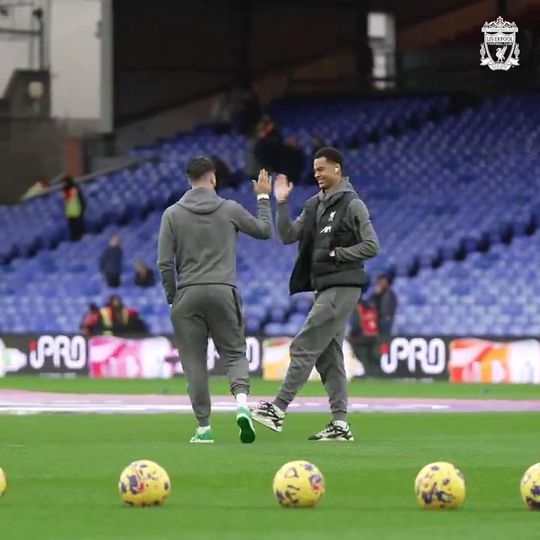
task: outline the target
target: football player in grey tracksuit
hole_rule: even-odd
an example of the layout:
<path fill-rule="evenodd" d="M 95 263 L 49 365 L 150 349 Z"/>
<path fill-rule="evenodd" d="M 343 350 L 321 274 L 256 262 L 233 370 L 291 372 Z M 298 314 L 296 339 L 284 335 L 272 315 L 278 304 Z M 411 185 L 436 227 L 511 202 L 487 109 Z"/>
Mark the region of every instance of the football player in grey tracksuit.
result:
<path fill-rule="evenodd" d="M 248 365 L 240 298 L 236 288 L 236 248 L 238 231 L 260 239 L 268 239 L 273 234 L 269 195 L 271 191 L 270 179 L 266 171 L 262 170 L 257 181 L 253 182 L 258 201 L 257 219 L 236 202 L 219 197 L 216 192 L 215 166 L 209 158 L 199 157 L 189 161 L 187 172 L 191 187 L 178 202 L 166 209 L 163 215 L 159 235 L 157 263 L 168 302 L 171 306 L 171 319 L 178 342 L 181 361 L 188 384 L 188 391 L 198 427 L 190 443 L 214 443 L 209 419 L 211 410 L 207 368 L 207 344 L 209 336 L 213 338 L 217 350 L 227 369 L 231 392 L 236 398 L 238 407 L 236 418 L 242 443 L 252 443 L 256 437 L 247 403 L 249 388 Z"/>
<path fill-rule="evenodd" d="M 347 384 L 342 347 L 347 323 L 360 297 L 362 288 L 368 282 L 364 269 L 364 261 L 378 254 L 379 244 L 366 207 L 342 172 L 343 156 L 333 147 L 324 147 L 316 152 L 314 162 L 314 174 L 321 191 L 307 201 L 300 216 L 291 224 L 287 200 L 292 187 L 285 176 L 277 175 L 274 190 L 277 201 L 277 224 L 279 237 L 286 244 L 300 241 L 297 260 L 290 279 L 290 294 L 315 290 L 314 303 L 302 328 L 289 347 L 291 360 L 284 382 L 273 402 L 262 402 L 252 409 L 252 418 L 275 431 L 281 432 L 286 409 L 308 379 L 314 366 L 319 373 L 328 395 L 333 419 L 324 429 L 309 438 L 318 441 L 354 441 L 347 419 Z"/>

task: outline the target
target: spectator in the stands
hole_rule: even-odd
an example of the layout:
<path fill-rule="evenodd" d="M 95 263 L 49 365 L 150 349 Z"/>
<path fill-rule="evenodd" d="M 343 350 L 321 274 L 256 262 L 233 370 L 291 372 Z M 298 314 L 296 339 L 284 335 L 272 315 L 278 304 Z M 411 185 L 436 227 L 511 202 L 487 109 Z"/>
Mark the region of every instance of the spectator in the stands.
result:
<path fill-rule="evenodd" d="M 358 303 L 352 317 L 349 336 L 349 341 L 357 358 L 361 361 L 365 371 L 365 376 L 379 375 L 380 371 L 377 366 L 378 359 L 377 350 L 378 335 L 377 314 L 374 304 L 368 300 L 361 299 Z"/>
<path fill-rule="evenodd" d="M 305 162 L 305 156 L 300 146 L 298 138 L 294 136 L 292 136 L 285 139 L 282 150 L 281 165 L 281 170 L 289 179 L 295 183 L 301 183 L 303 179 L 303 174 Z"/>
<path fill-rule="evenodd" d="M 258 177 L 258 173 L 260 169 L 254 150 L 257 140 L 252 137 L 250 138 L 246 137 L 246 141 L 244 155 L 245 160 L 244 171 L 248 178 L 254 179 Z"/>
<path fill-rule="evenodd" d="M 278 126 L 272 117 L 268 115 L 264 115 L 259 123 L 257 127 L 257 140 L 254 147 L 254 152 L 259 168 L 265 169 L 271 172 L 278 172 L 281 168 L 281 160 L 283 141 Z"/>
<path fill-rule="evenodd" d="M 226 163 L 217 155 L 213 154 L 210 157 L 216 167 L 215 172 L 217 184 L 217 189 L 228 187 L 233 187 L 237 185 L 237 179 L 231 171 Z"/>
<path fill-rule="evenodd" d="M 238 111 L 233 117 L 233 123 L 241 135 L 245 136 L 245 163 L 244 170 L 248 177 L 257 178 L 260 168 L 257 162 L 254 149 L 257 142 L 257 127 L 261 117 L 261 108 L 259 100 L 255 92 L 246 84 L 241 91 L 241 96 Z"/>
<path fill-rule="evenodd" d="M 68 226 L 69 235 L 70 241 L 76 241 L 80 240 L 84 232 L 84 223 L 83 221 L 85 205 L 83 196 L 80 189 L 75 183 L 71 176 L 66 176 L 63 181 L 63 189 L 64 211 Z"/>
<path fill-rule="evenodd" d="M 122 268 L 123 258 L 123 253 L 121 245 L 121 240 L 119 235 L 114 235 L 109 239 L 109 244 L 103 251 L 99 260 L 99 267 L 108 286 L 115 288 L 120 286 Z"/>
<path fill-rule="evenodd" d="M 225 134 L 230 132 L 234 106 L 234 95 L 233 91 L 229 91 L 218 96 L 214 101 L 211 112 L 211 121 L 216 134 Z"/>
<path fill-rule="evenodd" d="M 391 334 L 397 306 L 397 298 L 395 293 L 391 287 L 389 278 L 385 275 L 381 275 L 377 278 L 372 299 L 373 302 L 377 311 L 377 322 L 379 333 L 382 338 L 388 338 Z"/>
<path fill-rule="evenodd" d="M 135 261 L 134 265 L 135 267 L 135 285 L 141 287 L 152 287 L 155 283 L 155 278 L 153 270 L 140 261 Z"/>
<path fill-rule="evenodd" d="M 98 335 L 102 333 L 103 329 L 102 321 L 100 311 L 98 307 L 95 303 L 90 303 L 88 310 L 83 317 L 80 327 L 80 329 L 83 335 L 89 337 L 89 336 Z"/>
<path fill-rule="evenodd" d="M 233 118 L 236 123 L 241 134 L 249 138 L 253 137 L 256 127 L 261 117 L 261 108 L 259 100 L 255 92 L 248 86 L 241 89 L 237 108 L 235 103 L 233 114 Z"/>
<path fill-rule="evenodd" d="M 139 316 L 138 312 L 134 309 L 125 307 L 121 297 L 115 294 L 110 296 L 108 303 L 100 311 L 104 334 L 119 336 L 126 335 L 137 335 L 147 333 L 147 328 L 145 323 Z"/>

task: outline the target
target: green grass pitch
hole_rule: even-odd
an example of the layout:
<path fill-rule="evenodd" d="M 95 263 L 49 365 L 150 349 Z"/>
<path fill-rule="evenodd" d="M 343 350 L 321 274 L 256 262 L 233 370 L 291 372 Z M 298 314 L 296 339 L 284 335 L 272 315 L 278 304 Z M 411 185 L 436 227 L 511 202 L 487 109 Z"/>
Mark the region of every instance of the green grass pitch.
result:
<path fill-rule="evenodd" d="M 305 438 L 328 422 L 327 414 L 289 414 L 282 435 L 258 427 L 256 444 L 240 445 L 233 414 L 215 414 L 212 420 L 216 445 L 193 446 L 187 443 L 195 425 L 190 415 L 62 415 L 0 416 L 0 465 L 8 474 L 8 491 L 0 500 L 0 538 L 8 540 L 66 540 L 221 539 L 225 540 L 382 539 L 536 539 L 540 537 L 540 512 L 529 512 L 519 498 L 519 479 L 528 466 L 540 460 L 540 415 L 536 413 L 454 414 L 352 414 L 350 419 L 357 441 L 352 444 L 310 443 Z M 467 484 L 467 497 L 463 508 L 449 512 L 420 511 L 413 495 L 414 476 L 425 463 L 438 460 L 452 461 L 463 471 Z M 273 474 L 287 460 L 306 459 L 316 464 L 326 477 L 327 491 L 318 509 L 281 509 L 270 492 Z M 154 459 L 169 471 L 173 489 L 165 506 L 158 508 L 129 508 L 120 501 L 116 483 L 122 468 L 134 459 Z M 417 384 L 353 383 L 352 394 L 360 395 L 424 397 L 519 398 L 539 397 L 535 387 L 491 387 L 487 393 L 479 387 Z M 0 386 L 60 391 L 140 392 L 177 391 L 178 381 L 55 381 L 15 378 L 0 380 Z M 274 393 L 276 384 L 256 382 L 256 393 Z M 226 385 L 220 380 L 213 382 L 214 392 L 225 393 Z M 320 385 L 309 384 L 304 393 L 320 394 Z"/>

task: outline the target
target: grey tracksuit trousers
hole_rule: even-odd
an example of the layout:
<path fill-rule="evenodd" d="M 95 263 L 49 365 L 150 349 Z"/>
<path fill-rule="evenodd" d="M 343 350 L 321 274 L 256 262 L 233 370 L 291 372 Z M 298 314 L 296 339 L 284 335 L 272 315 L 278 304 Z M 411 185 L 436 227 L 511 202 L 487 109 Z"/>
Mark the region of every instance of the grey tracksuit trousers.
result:
<path fill-rule="evenodd" d="M 171 309 L 171 319 L 178 342 L 181 362 L 188 385 L 188 392 L 192 403 L 192 407 L 199 426 L 209 425 L 211 405 L 207 367 L 207 346 L 209 335 L 213 338 L 217 350 L 227 369 L 231 393 L 235 395 L 239 393 L 249 393 L 249 382 L 248 367 L 240 298 L 235 288 L 231 286 L 214 284 L 216 285 L 195 285 L 182 288 L 178 291 Z"/>
<path fill-rule="evenodd" d="M 281 410 L 285 410 L 308 379 L 314 366 L 319 373 L 329 398 L 333 420 L 345 420 L 347 416 L 347 384 L 342 347 L 347 323 L 360 297 L 361 289 L 354 287 L 333 287 L 316 294 L 314 303 L 302 328 L 292 342 L 290 348 L 291 362 L 284 381 L 274 402 Z"/>

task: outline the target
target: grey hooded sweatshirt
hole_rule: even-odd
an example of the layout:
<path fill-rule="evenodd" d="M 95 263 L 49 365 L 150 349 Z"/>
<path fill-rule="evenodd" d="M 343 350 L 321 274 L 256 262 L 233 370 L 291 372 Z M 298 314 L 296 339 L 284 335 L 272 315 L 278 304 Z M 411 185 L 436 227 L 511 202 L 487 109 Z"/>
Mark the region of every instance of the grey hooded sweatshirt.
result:
<path fill-rule="evenodd" d="M 179 201 L 165 210 L 162 219 L 159 233 L 157 262 L 168 303 L 172 304 L 178 288 L 201 284 L 221 284 L 236 286 L 236 251 L 237 235 L 239 231 L 258 239 L 269 239 L 272 235 L 272 222 L 269 198 L 259 198 L 257 219 L 235 201 L 223 199 L 212 188 L 197 188 L 187 191 Z"/>

